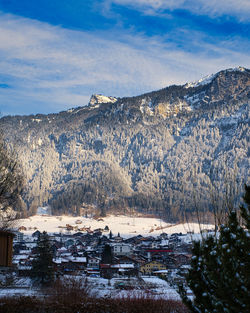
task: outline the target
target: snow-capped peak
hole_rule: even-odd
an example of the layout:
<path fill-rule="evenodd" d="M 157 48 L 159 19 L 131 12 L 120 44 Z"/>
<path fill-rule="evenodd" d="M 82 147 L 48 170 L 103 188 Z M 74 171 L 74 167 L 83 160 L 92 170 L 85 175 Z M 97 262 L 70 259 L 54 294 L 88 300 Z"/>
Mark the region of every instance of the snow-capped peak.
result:
<path fill-rule="evenodd" d="M 93 94 L 95 95 L 92 95 L 89 102 L 89 106 L 94 107 L 92 106 L 97 107 L 99 107 L 100 104 L 105 103 L 113 103 L 117 101 L 117 98 L 109 96 L 106 96 L 98 94 Z"/>
<path fill-rule="evenodd" d="M 208 75 L 204 77 L 199 80 L 185 84 L 184 87 L 185 88 L 191 88 L 206 85 L 210 83 L 219 73 L 215 74 Z M 243 67 L 239 66 L 238 67 L 232 68 L 227 69 L 221 72 L 243 72 L 247 70 Z"/>
<path fill-rule="evenodd" d="M 247 70 L 243 67 L 239 66 L 238 67 L 232 68 L 225 70 L 228 72 L 236 72 L 238 71 L 243 72 Z"/>
<path fill-rule="evenodd" d="M 184 87 L 184 88 L 188 89 L 186 88 L 191 88 L 200 86 L 209 84 L 214 78 L 217 75 L 215 74 L 210 74 L 212 75 L 208 75 L 204 77 L 199 80 L 185 84 Z"/>

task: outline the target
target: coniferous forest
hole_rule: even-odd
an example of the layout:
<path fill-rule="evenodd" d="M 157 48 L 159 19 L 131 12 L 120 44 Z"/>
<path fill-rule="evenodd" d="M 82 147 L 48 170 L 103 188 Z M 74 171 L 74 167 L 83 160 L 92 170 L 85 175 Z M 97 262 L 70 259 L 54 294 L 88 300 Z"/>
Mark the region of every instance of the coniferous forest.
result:
<path fill-rule="evenodd" d="M 158 215 L 169 221 L 179 221 L 185 218 L 194 219 L 197 212 L 202 210 L 208 221 L 211 217 L 215 203 L 236 206 L 242 193 L 244 184 L 249 182 L 249 82 L 250 72 L 246 69 L 240 68 L 235 70 L 227 70 L 217 73 L 207 84 L 194 86 L 189 84 L 182 86 L 171 86 L 158 91 L 131 98 L 110 98 L 97 95 L 92 97 L 88 106 L 72 109 L 58 114 L 3 117 L 0 122 L 8 145 L 15 147 L 23 167 L 27 188 L 23 194 L 22 211 L 23 216 L 35 213 L 38 206 L 51 205 L 53 214 L 97 214 L 104 215 L 108 212 L 128 213 L 139 212 Z"/>

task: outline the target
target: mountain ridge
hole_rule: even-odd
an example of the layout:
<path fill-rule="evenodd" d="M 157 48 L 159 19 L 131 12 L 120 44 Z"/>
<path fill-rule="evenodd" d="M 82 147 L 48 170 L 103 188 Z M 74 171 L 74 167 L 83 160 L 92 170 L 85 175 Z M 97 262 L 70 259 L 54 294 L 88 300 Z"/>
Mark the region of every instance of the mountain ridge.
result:
<path fill-rule="evenodd" d="M 6 117 L 0 119 L 1 125 L 8 143 L 16 146 L 26 174 L 29 188 L 24 197 L 25 205 L 30 213 L 37 206 L 51 203 L 55 213 L 78 210 L 84 207 L 104 213 L 108 210 L 123 210 L 129 212 L 133 209 L 162 214 L 171 220 L 183 217 L 185 211 L 192 212 L 197 204 L 194 200 L 194 189 L 200 197 L 199 203 L 207 207 L 211 207 L 211 190 L 216 187 L 223 191 L 223 182 L 228 175 L 242 185 L 249 180 L 249 117 L 250 71 L 241 67 L 237 69 L 222 70 L 205 81 L 180 86 L 174 85 L 134 97 L 117 98 L 98 95 L 93 95 L 88 106 L 76 108 L 56 114 Z"/>

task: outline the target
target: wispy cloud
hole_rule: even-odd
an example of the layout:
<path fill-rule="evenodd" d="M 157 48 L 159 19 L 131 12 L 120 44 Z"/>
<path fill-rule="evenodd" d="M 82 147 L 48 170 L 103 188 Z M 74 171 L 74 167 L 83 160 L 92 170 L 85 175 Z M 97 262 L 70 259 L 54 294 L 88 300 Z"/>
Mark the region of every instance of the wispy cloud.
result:
<path fill-rule="evenodd" d="M 202 15 L 207 15 L 211 17 L 219 17 L 223 15 L 229 15 L 236 18 L 240 21 L 250 21 L 250 4 L 249 0 L 219 0 L 179 0 L 136 0 L 138 1 L 130 0 L 106 0 L 106 2 L 111 3 L 115 3 L 123 5 L 128 5 L 143 11 L 148 14 L 154 14 L 158 11 L 159 12 L 162 10 L 174 10 L 178 9 L 187 10 L 195 14 Z"/>
<path fill-rule="evenodd" d="M 119 30 L 119 34 L 104 31 L 100 32 L 73 31 L 33 20 L 8 14 L 0 14 L 0 85 L 11 88 L 1 88 L 0 99 L 0 111 L 4 114 L 38 112 L 44 113 L 61 111 L 74 106 L 85 105 L 92 93 L 102 93 L 107 95 L 122 96 L 134 95 L 160 88 L 172 84 L 184 83 L 224 68 L 240 65 L 248 67 L 250 63 L 250 58 L 247 52 L 237 50 L 232 48 L 242 38 L 233 38 L 229 41 L 213 44 L 199 32 L 185 35 L 195 49 L 185 50 L 179 48 L 178 43 L 165 41 L 160 37 L 148 37 L 144 35 L 126 31 Z"/>

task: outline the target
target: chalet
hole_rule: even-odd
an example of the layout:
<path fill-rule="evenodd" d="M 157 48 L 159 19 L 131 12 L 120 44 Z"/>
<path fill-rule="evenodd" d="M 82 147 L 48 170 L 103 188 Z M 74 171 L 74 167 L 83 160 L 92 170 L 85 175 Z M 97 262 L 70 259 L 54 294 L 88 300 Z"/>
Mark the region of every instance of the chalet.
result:
<path fill-rule="evenodd" d="M 119 233 L 118 236 L 116 236 L 112 238 L 114 242 L 122 242 L 123 240 L 123 239 L 120 235 Z"/>
<path fill-rule="evenodd" d="M 32 237 L 36 239 L 37 241 L 40 237 L 41 233 L 39 230 L 36 230 L 32 235 Z"/>
<path fill-rule="evenodd" d="M 13 240 L 14 234 L 10 232 L 6 231 L 0 231 L 0 267 L 10 267 L 12 266 L 12 262 L 13 244 Z"/>
<path fill-rule="evenodd" d="M 69 256 L 66 256 L 62 257 L 54 258 L 53 261 L 55 269 L 57 272 L 71 274 L 75 274 L 80 271 L 83 271 L 86 267 L 87 262 L 86 257 L 77 257 Z"/>
<path fill-rule="evenodd" d="M 20 254 L 14 255 L 13 260 L 13 264 L 15 267 L 17 271 L 18 275 L 23 276 L 30 276 L 31 271 L 32 267 L 32 260 L 33 258 L 31 254 L 31 250 L 20 250 L 19 253 Z"/>
<path fill-rule="evenodd" d="M 174 257 L 176 261 L 176 264 L 179 268 L 182 265 L 186 265 L 190 264 L 191 256 L 190 254 L 185 254 L 181 253 L 179 254 L 174 254 L 173 257 Z"/>
<path fill-rule="evenodd" d="M 21 232 L 22 231 L 26 231 L 28 229 L 24 226 L 21 226 L 17 229 Z"/>
<path fill-rule="evenodd" d="M 167 233 L 163 233 L 159 235 L 159 239 L 160 238 L 164 240 L 168 240 L 168 234 Z"/>
<path fill-rule="evenodd" d="M 73 245 L 74 245 L 74 240 L 72 239 L 68 239 L 65 243 L 65 247 L 68 248 Z"/>
<path fill-rule="evenodd" d="M 132 249 L 131 245 L 127 244 L 119 243 L 113 245 L 113 251 L 114 255 L 127 255 L 127 256 L 131 255 L 132 251 Z"/>
<path fill-rule="evenodd" d="M 67 231 L 71 231 L 75 229 L 74 228 L 72 225 L 68 224 L 66 224 L 66 227 Z"/>
<path fill-rule="evenodd" d="M 88 262 L 87 264 L 88 268 L 97 269 L 99 269 L 100 259 L 101 258 L 95 257 L 88 257 Z"/>
<path fill-rule="evenodd" d="M 75 233 L 72 235 L 74 238 L 82 237 L 83 236 L 82 232 L 79 231 Z"/>
<path fill-rule="evenodd" d="M 112 277 L 114 272 L 113 269 L 112 269 L 110 264 L 100 264 L 100 276 L 107 279 L 111 279 Z"/>
<path fill-rule="evenodd" d="M 124 275 L 133 276 L 137 276 L 138 274 L 138 269 L 135 268 L 134 264 L 130 263 L 131 264 L 100 264 L 100 273 L 101 277 L 103 277 L 107 279 L 111 279 L 114 276 Z"/>
<path fill-rule="evenodd" d="M 119 275 L 133 276 L 137 276 L 138 274 L 138 269 L 136 269 L 133 263 L 127 263 L 123 264 L 112 264 L 111 267 L 113 271 L 114 274 Z"/>
<path fill-rule="evenodd" d="M 101 237 L 103 230 L 102 228 L 96 228 L 98 229 L 94 229 L 93 231 L 96 235 L 96 233 L 100 235 Z"/>
<path fill-rule="evenodd" d="M 164 264 L 166 264 L 168 269 L 175 269 L 176 267 L 176 259 L 171 255 L 166 255 L 164 258 Z"/>
<path fill-rule="evenodd" d="M 127 239 L 124 240 L 124 243 L 132 244 L 135 245 L 140 243 L 141 242 L 141 238 L 143 238 L 143 236 L 139 235 L 137 236 L 131 237 Z"/>
<path fill-rule="evenodd" d="M 91 231 L 90 227 L 82 227 L 78 229 L 79 231 L 84 232 L 90 232 Z"/>
<path fill-rule="evenodd" d="M 24 238 L 24 234 L 21 232 L 18 231 L 14 232 L 15 236 L 13 240 L 15 241 L 13 242 L 23 242 Z"/>
<path fill-rule="evenodd" d="M 181 276 L 186 276 L 188 274 L 190 267 L 190 265 L 182 265 L 178 270 L 178 274 Z"/>
<path fill-rule="evenodd" d="M 173 250 L 171 249 L 146 249 L 147 255 L 147 257 L 149 261 L 154 260 L 162 259 L 163 256 L 173 252 Z"/>
<path fill-rule="evenodd" d="M 159 278 L 163 277 L 167 277 L 168 275 L 168 270 L 160 270 L 158 271 L 154 271 L 154 275 L 161 277 Z"/>
<path fill-rule="evenodd" d="M 158 261 L 151 261 L 146 263 L 140 266 L 140 272 L 145 275 L 150 275 L 154 273 L 152 272 L 163 270 L 167 270 L 166 265 Z"/>
<path fill-rule="evenodd" d="M 118 255 L 120 256 L 115 256 L 115 263 L 124 264 L 134 264 L 134 267 L 138 267 L 139 265 L 139 261 L 135 258 L 130 256 L 122 255 Z M 145 261 L 144 262 L 145 264 Z"/>

